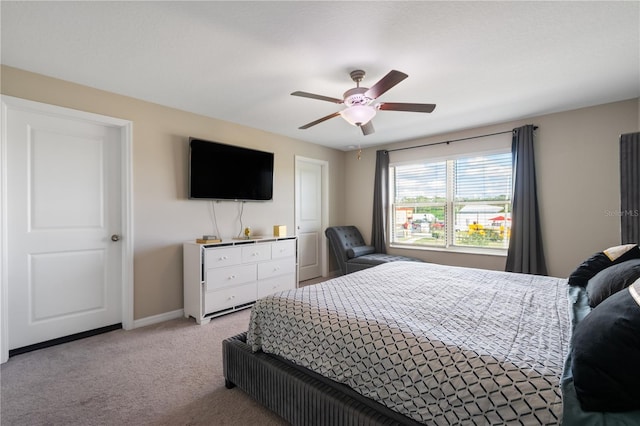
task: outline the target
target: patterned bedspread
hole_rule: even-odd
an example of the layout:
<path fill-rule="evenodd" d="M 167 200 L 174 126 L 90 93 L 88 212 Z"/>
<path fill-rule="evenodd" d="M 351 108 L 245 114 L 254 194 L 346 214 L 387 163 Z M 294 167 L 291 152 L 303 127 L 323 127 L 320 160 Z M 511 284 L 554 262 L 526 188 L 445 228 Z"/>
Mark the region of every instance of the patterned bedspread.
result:
<path fill-rule="evenodd" d="M 363 395 L 420 422 L 439 425 L 458 424 L 557 424 L 561 422 L 562 404 L 559 384 L 570 341 L 569 306 L 565 279 L 411 262 L 393 262 L 314 285 L 276 294 L 259 300 L 253 307 L 246 340 L 253 350 L 275 354 L 348 386 Z"/>

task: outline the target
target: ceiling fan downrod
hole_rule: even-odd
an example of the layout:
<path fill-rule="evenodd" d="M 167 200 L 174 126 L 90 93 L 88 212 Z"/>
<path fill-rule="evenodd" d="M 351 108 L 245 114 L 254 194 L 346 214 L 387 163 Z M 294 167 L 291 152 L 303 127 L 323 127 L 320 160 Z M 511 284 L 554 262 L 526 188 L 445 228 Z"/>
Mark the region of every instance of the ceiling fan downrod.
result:
<path fill-rule="evenodd" d="M 350 76 L 352 80 L 356 83 L 357 87 L 359 87 L 359 83 L 363 80 L 366 74 L 365 71 L 361 70 L 353 70 L 355 71 L 351 71 Z"/>

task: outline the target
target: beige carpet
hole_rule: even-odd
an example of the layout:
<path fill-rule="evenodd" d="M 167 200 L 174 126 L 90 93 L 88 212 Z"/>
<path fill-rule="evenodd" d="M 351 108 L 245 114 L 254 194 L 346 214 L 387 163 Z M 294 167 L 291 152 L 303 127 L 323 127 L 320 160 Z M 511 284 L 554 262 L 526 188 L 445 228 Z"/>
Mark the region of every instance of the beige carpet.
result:
<path fill-rule="evenodd" d="M 3 426 L 28 425 L 286 425 L 281 418 L 257 404 L 239 389 L 225 389 L 222 370 L 221 340 L 247 330 L 250 309 L 213 319 L 208 325 L 197 326 L 193 320 L 179 319 L 130 331 L 117 331 L 16 356 L 1 366 L 0 384 L 1 388 L 0 422 Z"/>

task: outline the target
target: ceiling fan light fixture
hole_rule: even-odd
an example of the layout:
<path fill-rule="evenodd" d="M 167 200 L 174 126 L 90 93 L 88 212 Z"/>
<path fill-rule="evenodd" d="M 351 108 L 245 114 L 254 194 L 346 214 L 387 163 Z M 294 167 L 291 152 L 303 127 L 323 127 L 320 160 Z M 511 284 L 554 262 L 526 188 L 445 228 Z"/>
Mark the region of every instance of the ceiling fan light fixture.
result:
<path fill-rule="evenodd" d="M 369 122 L 376 114 L 376 110 L 373 106 L 365 105 L 353 105 L 341 111 L 340 110 L 340 114 L 346 121 L 355 126 L 360 126 L 365 124 Z"/>

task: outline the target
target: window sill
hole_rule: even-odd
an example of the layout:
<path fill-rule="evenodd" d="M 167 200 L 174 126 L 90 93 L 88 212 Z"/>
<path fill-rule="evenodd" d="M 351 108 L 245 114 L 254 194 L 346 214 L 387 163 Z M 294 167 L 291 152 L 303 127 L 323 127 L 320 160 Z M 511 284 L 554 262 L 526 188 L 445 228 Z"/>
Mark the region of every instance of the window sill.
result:
<path fill-rule="evenodd" d="M 461 247 L 457 246 L 448 248 L 431 246 L 426 246 L 406 245 L 398 243 L 391 243 L 390 248 L 425 251 L 434 251 L 446 253 L 455 253 L 468 254 L 507 257 L 507 249 L 492 249 L 468 247 Z"/>

